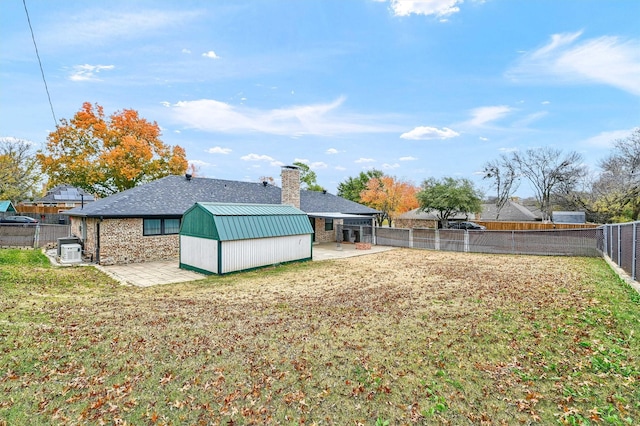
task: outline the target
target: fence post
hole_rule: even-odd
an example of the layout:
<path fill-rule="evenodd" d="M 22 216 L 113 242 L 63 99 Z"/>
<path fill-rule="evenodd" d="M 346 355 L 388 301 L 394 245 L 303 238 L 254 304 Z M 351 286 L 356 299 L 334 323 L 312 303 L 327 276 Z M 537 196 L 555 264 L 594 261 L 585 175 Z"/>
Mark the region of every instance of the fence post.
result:
<path fill-rule="evenodd" d="M 637 280 L 637 249 L 638 243 L 637 239 L 638 235 L 637 236 L 638 227 L 637 229 L 638 222 L 634 222 L 632 232 L 633 230 L 632 247 L 632 273 L 631 275 L 633 280 Z"/>
<path fill-rule="evenodd" d="M 39 239 L 40 223 L 38 223 L 35 228 L 33 248 L 36 249 L 39 247 Z"/>
<path fill-rule="evenodd" d="M 439 251 L 440 249 L 440 241 L 439 230 L 436 226 L 435 232 L 434 249 Z"/>
<path fill-rule="evenodd" d="M 469 232 L 466 228 L 464 231 L 464 247 L 463 251 L 466 253 L 467 252 L 469 252 Z"/>
<path fill-rule="evenodd" d="M 411 227 L 409 230 L 409 248 L 413 248 L 414 247 L 413 236 L 413 230 Z"/>
<path fill-rule="evenodd" d="M 618 266 L 620 266 L 622 265 L 621 258 L 622 251 L 621 246 L 621 225 L 619 225 L 617 226 L 618 232 L 617 238 L 618 242 L 618 252 L 617 256 L 618 262 Z"/>

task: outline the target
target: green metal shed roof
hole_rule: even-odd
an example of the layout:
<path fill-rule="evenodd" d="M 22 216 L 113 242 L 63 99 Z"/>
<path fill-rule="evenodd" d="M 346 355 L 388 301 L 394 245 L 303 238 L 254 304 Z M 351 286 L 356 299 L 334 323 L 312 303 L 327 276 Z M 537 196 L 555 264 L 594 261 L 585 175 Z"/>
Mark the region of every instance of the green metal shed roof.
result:
<path fill-rule="evenodd" d="M 314 232 L 306 214 L 293 206 L 270 204 L 234 204 L 199 202 L 185 212 L 180 233 L 186 235 L 210 238 L 222 241 L 262 238 L 293 235 L 310 234 Z"/>

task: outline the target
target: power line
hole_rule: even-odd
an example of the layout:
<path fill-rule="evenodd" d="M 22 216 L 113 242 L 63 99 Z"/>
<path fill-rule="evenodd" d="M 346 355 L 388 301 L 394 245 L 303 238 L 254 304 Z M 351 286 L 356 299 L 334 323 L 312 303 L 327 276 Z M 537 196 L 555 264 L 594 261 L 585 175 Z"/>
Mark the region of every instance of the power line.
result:
<path fill-rule="evenodd" d="M 45 88 L 52 115 L 54 120 L 54 125 L 57 129 L 58 121 L 56 117 L 52 103 L 51 98 L 45 76 L 42 64 L 36 42 L 33 30 L 31 23 L 29 14 L 26 3 L 26 0 L 23 0 L 23 3 L 28 22 L 33 42 L 40 69 Z"/>

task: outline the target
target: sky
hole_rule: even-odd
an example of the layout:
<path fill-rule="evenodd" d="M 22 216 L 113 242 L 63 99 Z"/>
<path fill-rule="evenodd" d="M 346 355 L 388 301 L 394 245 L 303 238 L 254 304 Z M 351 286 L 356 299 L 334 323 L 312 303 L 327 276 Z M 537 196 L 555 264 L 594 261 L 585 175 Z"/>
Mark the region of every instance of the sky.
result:
<path fill-rule="evenodd" d="M 487 195 L 492 195 L 491 185 L 479 173 L 485 163 L 510 152 L 545 147 L 582 153 L 585 164 L 596 174 L 599 162 L 610 154 L 614 140 L 627 137 L 640 121 L 640 0 L 248 0 L 170 1 L 96 0 L 90 1 L 0 0 L 0 136 L 28 140 L 35 150 L 44 148 L 49 133 L 60 119 L 71 119 L 85 101 L 103 106 L 107 115 L 132 108 L 147 120 L 159 123 L 164 143 L 183 147 L 198 176 L 255 182 L 268 175 L 279 183 L 281 166 L 303 161 L 317 174 L 317 183 L 336 194 L 338 184 L 371 168 L 419 186 L 426 178 L 468 178 Z M 516 194 L 529 197 L 534 192 L 523 182 Z"/>

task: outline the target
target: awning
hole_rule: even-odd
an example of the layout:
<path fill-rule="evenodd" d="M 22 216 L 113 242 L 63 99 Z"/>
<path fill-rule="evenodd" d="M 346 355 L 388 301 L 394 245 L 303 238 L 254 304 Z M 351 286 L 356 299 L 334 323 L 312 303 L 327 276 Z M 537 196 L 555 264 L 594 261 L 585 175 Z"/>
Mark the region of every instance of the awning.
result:
<path fill-rule="evenodd" d="M 336 212 L 310 212 L 306 214 L 310 217 L 317 218 L 343 219 L 373 219 L 372 215 L 365 215 L 347 214 Z"/>

